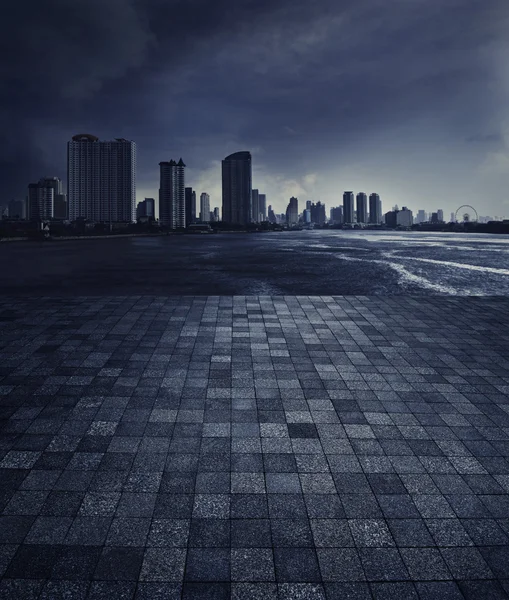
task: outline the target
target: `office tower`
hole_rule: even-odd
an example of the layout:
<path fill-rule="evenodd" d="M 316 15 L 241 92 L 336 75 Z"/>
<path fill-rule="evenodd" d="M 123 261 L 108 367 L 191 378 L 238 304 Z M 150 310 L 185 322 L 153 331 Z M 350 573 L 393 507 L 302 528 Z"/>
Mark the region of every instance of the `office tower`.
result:
<path fill-rule="evenodd" d="M 8 216 L 11 218 L 17 218 L 22 219 L 26 218 L 25 209 L 25 202 L 21 200 L 16 200 L 14 199 L 8 202 Z"/>
<path fill-rule="evenodd" d="M 68 211 L 67 194 L 58 194 L 54 196 L 54 218 L 57 219 L 66 220 L 68 217 Z"/>
<path fill-rule="evenodd" d="M 267 215 L 266 194 L 259 194 L 260 219 L 261 223 L 267 221 Z"/>
<path fill-rule="evenodd" d="M 418 224 L 426 222 L 426 214 L 424 210 L 420 209 L 417 214 L 416 220 Z"/>
<path fill-rule="evenodd" d="M 42 177 L 39 182 L 40 184 L 46 187 L 51 187 L 53 190 L 53 195 L 54 199 L 57 195 L 62 195 L 62 181 L 57 177 Z"/>
<path fill-rule="evenodd" d="M 371 193 L 369 197 L 369 223 L 379 225 L 382 221 L 382 206 L 379 194 L 375 193 Z"/>
<path fill-rule="evenodd" d="M 215 207 L 213 213 L 215 222 L 219 222 L 220 220 L 220 214 L 219 207 Z"/>
<path fill-rule="evenodd" d="M 343 222 L 343 207 L 340 206 L 338 207 L 331 208 L 330 213 L 330 219 L 332 224 L 342 224 Z"/>
<path fill-rule="evenodd" d="M 298 199 L 295 197 L 291 197 L 286 211 L 286 222 L 289 227 L 293 226 L 298 224 Z"/>
<path fill-rule="evenodd" d="M 185 212 L 186 216 L 185 218 L 186 222 L 186 226 L 196 222 L 196 192 L 190 187 L 185 187 Z"/>
<path fill-rule="evenodd" d="M 354 222 L 354 193 L 351 191 L 346 191 L 343 195 L 343 213 L 344 223 L 350 224 Z"/>
<path fill-rule="evenodd" d="M 269 205 L 268 208 L 268 218 L 269 222 L 274 224 L 277 223 L 277 218 L 272 208 L 272 205 Z"/>
<path fill-rule="evenodd" d="M 450 222 L 452 223 L 455 222 L 455 213 L 453 212 L 451 212 Z"/>
<path fill-rule="evenodd" d="M 138 204 L 137 207 L 137 217 L 148 217 L 155 218 L 155 198 L 146 198 Z"/>
<path fill-rule="evenodd" d="M 185 166 L 181 157 L 178 163 L 172 159 L 167 162 L 160 162 L 159 216 L 159 221 L 162 226 L 171 229 L 183 228 L 186 226 L 185 215 Z"/>
<path fill-rule="evenodd" d="M 401 210 L 396 210 L 396 219 L 397 225 L 404 227 L 410 227 L 413 223 L 413 214 L 411 210 L 403 206 Z"/>
<path fill-rule="evenodd" d="M 200 222 L 204 223 L 210 221 L 210 196 L 206 193 L 202 193 L 200 196 Z"/>
<path fill-rule="evenodd" d="M 252 211 L 251 218 L 252 222 L 257 223 L 260 221 L 260 214 L 259 193 L 259 189 L 252 189 L 252 204 L 251 202 Z"/>
<path fill-rule="evenodd" d="M 438 217 L 438 213 L 436 212 L 432 212 L 431 216 L 430 223 L 434 224 L 438 224 L 439 220 Z"/>
<path fill-rule="evenodd" d="M 251 154 L 247 151 L 242 151 L 227 156 L 222 162 L 222 217 L 224 222 L 233 224 L 246 225 L 251 222 L 252 163 Z"/>
<path fill-rule="evenodd" d="M 303 215 L 302 219 L 303 221 L 306 225 L 311 224 L 312 219 L 311 218 L 311 211 L 310 209 L 306 209 L 303 211 Z"/>
<path fill-rule="evenodd" d="M 323 226 L 326 220 L 326 216 L 325 205 L 319 201 L 316 203 L 311 203 L 309 208 L 305 209 L 310 211 L 310 217 L 312 222 L 318 225 Z"/>
<path fill-rule="evenodd" d="M 438 209 L 437 212 L 437 218 L 439 223 L 443 223 L 444 221 L 444 214 L 442 209 Z"/>
<path fill-rule="evenodd" d="M 307 200 L 309 201 L 306 201 L 306 210 L 311 210 L 312 204 L 313 204 L 311 200 Z"/>
<path fill-rule="evenodd" d="M 68 196 L 69 217 L 71 221 L 82 218 L 97 222 L 131 222 L 135 220 L 136 208 L 135 202 L 136 194 L 136 143 L 122 138 L 109 141 L 101 141 L 95 135 L 81 134 L 73 137 L 68 144 Z"/>
<path fill-rule="evenodd" d="M 361 192 L 356 195 L 356 213 L 358 223 L 367 223 L 367 195 Z"/>
<path fill-rule="evenodd" d="M 49 185 L 44 177 L 37 183 L 28 184 L 28 219 L 34 221 L 48 220 L 54 217 L 54 205 L 55 189 L 54 185 Z"/>

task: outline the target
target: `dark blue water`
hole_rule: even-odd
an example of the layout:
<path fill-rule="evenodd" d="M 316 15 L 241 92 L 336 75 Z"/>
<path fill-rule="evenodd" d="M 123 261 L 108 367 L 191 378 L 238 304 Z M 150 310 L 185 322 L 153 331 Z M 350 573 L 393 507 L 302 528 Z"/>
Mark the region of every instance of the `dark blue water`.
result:
<path fill-rule="evenodd" d="M 125 294 L 290 295 L 367 295 L 402 294 L 425 295 L 509 295 L 509 237 L 484 234 L 393 232 L 302 231 L 260 234 L 232 234 L 156 237 L 29 243 L 0 243 L 0 292 L 5 294 L 70 295 Z"/>

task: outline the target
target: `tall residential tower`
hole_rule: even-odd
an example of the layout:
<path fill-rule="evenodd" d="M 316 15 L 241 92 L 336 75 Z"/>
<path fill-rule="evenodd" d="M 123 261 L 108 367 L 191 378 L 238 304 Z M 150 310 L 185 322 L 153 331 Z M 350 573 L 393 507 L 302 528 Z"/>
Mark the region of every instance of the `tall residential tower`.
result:
<path fill-rule="evenodd" d="M 252 204 L 251 200 L 252 190 L 252 160 L 250 152 L 246 151 L 240 151 L 226 157 L 222 162 L 222 218 L 223 222 L 245 226 L 251 222 L 252 212 Z"/>
<path fill-rule="evenodd" d="M 69 220 L 83 218 L 97 222 L 131 222 L 135 220 L 136 210 L 135 204 L 136 190 L 136 143 L 122 138 L 109 141 L 101 141 L 95 136 L 88 134 L 81 134 L 73 137 L 68 144 L 68 200 Z"/>
<path fill-rule="evenodd" d="M 380 225 L 382 221 L 382 207 L 380 197 L 377 193 L 371 193 L 369 197 L 369 223 L 372 224 Z"/>
<path fill-rule="evenodd" d="M 185 165 L 180 157 L 179 163 L 173 160 L 166 162 L 160 162 L 159 215 L 159 222 L 164 228 L 174 229 L 186 227 L 185 200 Z"/>
<path fill-rule="evenodd" d="M 356 209 L 357 223 L 367 223 L 367 195 L 361 192 L 356 195 Z"/>
<path fill-rule="evenodd" d="M 351 191 L 346 191 L 343 195 L 343 223 L 350 224 L 354 222 L 354 193 Z"/>
<path fill-rule="evenodd" d="M 200 223 L 206 223 L 211 221 L 210 213 L 210 198 L 209 194 L 204 192 L 200 196 Z"/>

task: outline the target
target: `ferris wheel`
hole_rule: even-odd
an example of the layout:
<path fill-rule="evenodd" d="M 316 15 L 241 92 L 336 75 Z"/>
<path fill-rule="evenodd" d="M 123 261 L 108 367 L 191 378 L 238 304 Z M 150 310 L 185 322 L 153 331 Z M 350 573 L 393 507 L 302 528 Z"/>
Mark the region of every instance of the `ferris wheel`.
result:
<path fill-rule="evenodd" d="M 475 208 L 470 205 L 462 205 L 456 210 L 455 215 L 455 222 L 460 223 L 470 223 L 478 221 L 478 214 Z"/>

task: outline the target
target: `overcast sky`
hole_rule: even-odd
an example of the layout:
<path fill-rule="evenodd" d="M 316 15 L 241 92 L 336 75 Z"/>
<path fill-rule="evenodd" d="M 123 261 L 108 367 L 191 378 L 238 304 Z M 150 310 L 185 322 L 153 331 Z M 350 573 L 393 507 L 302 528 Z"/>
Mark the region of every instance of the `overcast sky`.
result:
<path fill-rule="evenodd" d="M 47 0 L 40 2 L 6 0 L 2 22 L 0 81 L 0 163 L 5 195 L 0 202 L 25 197 L 27 184 L 45 175 L 66 178 L 66 142 L 76 133 L 92 133 L 103 139 L 126 137 L 138 143 L 137 199 L 158 194 L 158 161 L 183 158 L 187 165 L 186 184 L 211 194 L 211 207 L 221 205 L 220 160 L 234 151 L 251 150 L 253 157 L 253 185 L 262 191 L 278 213 L 284 210 L 291 194 L 304 200 L 321 200 L 329 207 L 339 205 L 344 190 L 380 192 L 385 212 L 395 204 L 429 210 L 444 209 L 446 217 L 461 204 L 473 204 L 481 215 L 509 215 L 509 0 Z"/>

